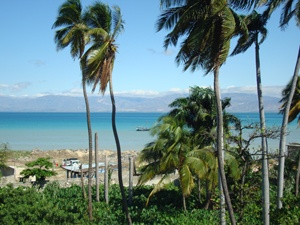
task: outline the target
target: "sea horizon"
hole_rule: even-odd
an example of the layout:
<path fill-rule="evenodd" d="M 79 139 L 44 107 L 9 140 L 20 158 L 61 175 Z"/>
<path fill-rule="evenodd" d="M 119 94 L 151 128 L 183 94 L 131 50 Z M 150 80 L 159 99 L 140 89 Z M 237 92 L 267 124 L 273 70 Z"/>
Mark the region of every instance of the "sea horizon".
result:
<path fill-rule="evenodd" d="M 10 150 L 54 150 L 69 149 L 73 150 L 80 149 L 88 149 L 88 140 L 86 120 L 86 112 L 0 112 L 0 143 L 8 143 Z M 143 149 L 146 144 L 154 140 L 149 131 L 136 131 L 136 127 L 145 127 L 150 128 L 154 125 L 158 118 L 168 112 L 117 112 L 116 117 L 116 123 L 122 151 L 131 150 L 139 151 Z M 111 112 L 92 112 L 91 116 L 93 136 L 97 131 L 99 139 L 98 141 L 100 150 L 116 150 L 115 142 L 111 126 Z M 266 121 L 267 127 L 277 126 L 280 127 L 282 123 L 282 115 L 275 112 L 266 112 Z M 300 131 L 297 127 L 296 120 L 288 125 L 289 134 L 287 137 L 287 143 L 299 142 Z M 259 122 L 259 117 L 258 113 L 232 113 L 242 120 L 243 124 L 255 123 Z M 268 147 L 275 152 L 279 145 L 279 139 L 273 140 L 268 138 Z M 250 147 L 258 147 L 260 144 L 260 139 L 256 139 Z"/>

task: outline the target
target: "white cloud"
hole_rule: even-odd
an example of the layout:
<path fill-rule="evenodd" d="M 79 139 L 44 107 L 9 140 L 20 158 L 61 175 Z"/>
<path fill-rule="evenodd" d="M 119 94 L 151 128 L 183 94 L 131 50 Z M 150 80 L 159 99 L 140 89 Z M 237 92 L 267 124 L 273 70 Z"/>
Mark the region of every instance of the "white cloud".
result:
<path fill-rule="evenodd" d="M 189 88 L 182 89 L 180 88 L 172 88 L 166 91 L 144 90 L 115 91 L 115 96 L 132 97 L 138 97 L 151 98 L 161 96 L 177 94 L 181 95 L 185 95 L 189 93 Z M 0 93 L 3 97 L 5 92 L 10 94 L 7 95 L 13 96 L 17 96 L 17 93 L 28 88 L 32 84 L 28 82 L 20 82 L 12 85 L 6 84 L 0 84 Z M 239 93 L 252 94 L 256 94 L 257 92 L 256 86 L 247 86 L 241 87 L 229 86 L 231 87 L 222 88 L 221 91 L 222 94 L 231 93 Z M 82 89 L 80 88 L 75 88 L 73 89 L 67 90 L 60 92 L 44 92 L 33 95 L 32 96 L 38 97 L 48 95 L 53 95 L 76 96 L 83 96 Z M 281 92 L 284 86 L 264 86 L 263 89 L 263 95 L 266 96 L 277 97 L 281 98 Z M 91 90 L 88 88 L 87 92 L 89 96 L 97 96 L 102 94 L 95 91 L 95 93 L 91 93 Z M 109 92 L 107 90 L 104 96 L 109 96 Z M 23 94 L 22 96 L 27 96 Z M 205 88 L 206 86 L 202 86 Z"/>
<path fill-rule="evenodd" d="M 19 83 L 11 84 L 0 84 L 0 90 L 3 91 L 8 91 L 12 93 L 13 92 L 19 92 L 28 88 L 31 84 L 30 82 L 17 82 Z"/>
<path fill-rule="evenodd" d="M 222 94 L 223 93 L 240 93 L 253 94 L 257 94 L 257 87 L 255 86 L 249 86 L 239 87 L 232 86 L 221 89 Z M 281 92 L 284 87 L 285 86 L 264 86 L 262 87 L 263 95 L 264 96 L 279 97 L 280 99 L 281 95 Z"/>
<path fill-rule="evenodd" d="M 132 90 L 130 91 L 116 91 L 115 94 L 117 96 L 135 97 L 155 97 L 160 95 L 162 93 L 158 91 L 148 90 Z"/>

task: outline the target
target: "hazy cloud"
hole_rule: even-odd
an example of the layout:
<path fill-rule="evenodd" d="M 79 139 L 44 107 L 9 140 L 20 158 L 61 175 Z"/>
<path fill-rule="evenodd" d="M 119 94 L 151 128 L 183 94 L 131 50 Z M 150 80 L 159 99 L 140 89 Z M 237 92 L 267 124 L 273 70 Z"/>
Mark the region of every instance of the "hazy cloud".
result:
<path fill-rule="evenodd" d="M 18 82 L 20 83 L 10 84 L 0 84 L 0 90 L 5 91 L 14 92 L 18 92 L 26 89 L 32 84 L 29 82 Z"/>
<path fill-rule="evenodd" d="M 162 54 L 168 56 L 175 54 L 173 53 L 175 52 L 171 49 L 164 50 L 163 52 L 154 50 L 155 49 L 149 48 L 148 47 L 148 51 L 152 53 L 153 54 Z"/>
<path fill-rule="evenodd" d="M 115 95 L 118 96 L 135 97 L 147 97 L 151 98 L 152 97 L 156 97 L 160 95 L 161 93 L 159 91 L 147 90 L 133 90 L 129 91 L 123 91 L 115 92 Z"/>
<path fill-rule="evenodd" d="M 255 86 L 250 86 L 238 87 L 233 86 L 229 87 L 221 89 L 221 92 L 224 93 L 240 93 L 253 94 L 257 94 L 257 87 Z M 263 94 L 264 96 L 281 97 L 281 93 L 284 87 L 285 86 L 263 86 L 262 88 Z"/>
<path fill-rule="evenodd" d="M 171 95 L 185 95 L 189 94 L 189 88 L 182 89 L 180 88 L 173 88 L 166 91 L 144 90 L 139 90 L 119 91 L 115 91 L 115 96 L 130 97 L 136 97 L 151 98 L 160 96 Z M 256 94 L 257 92 L 256 86 L 249 86 L 241 87 L 229 86 L 231 87 L 222 88 L 221 91 L 222 94 L 231 93 Z M 22 82 L 11 85 L 5 84 L 0 84 L 0 91 L 5 92 L 3 91 L 17 92 L 25 89 L 32 84 L 28 82 Z M 82 89 L 80 88 L 73 88 L 75 89 L 66 90 L 59 93 L 47 92 L 40 93 L 35 95 L 36 96 L 54 95 L 75 96 L 83 96 Z M 267 86 L 263 88 L 263 95 L 266 96 L 276 97 L 281 98 L 281 92 L 284 86 Z M 93 96 L 102 95 L 96 90 L 93 94 L 88 88 L 87 93 L 89 96 Z M 109 96 L 109 92 L 106 92 L 105 96 Z M 203 86 L 201 87 L 205 88 L 208 86 Z"/>
<path fill-rule="evenodd" d="M 164 51 L 164 55 L 168 56 L 173 55 L 174 51 L 172 49 L 168 49 Z"/>
<path fill-rule="evenodd" d="M 46 62 L 42 60 L 36 59 L 34 60 L 29 60 L 29 63 L 35 65 L 35 66 L 40 67 L 46 64 Z"/>
<path fill-rule="evenodd" d="M 189 92 L 189 88 L 183 89 L 177 88 L 173 88 L 171 89 L 163 92 L 151 90 L 135 90 L 127 91 L 115 92 L 116 97 L 117 96 L 122 96 L 131 97 L 129 96 L 136 97 L 150 97 L 148 98 L 155 97 L 164 95 L 179 94 L 188 94 Z M 256 86 L 237 87 L 231 86 L 232 87 L 228 87 L 221 89 L 222 94 L 231 93 L 255 94 L 257 94 L 257 90 Z M 281 92 L 283 88 L 283 86 L 266 86 L 264 87 L 263 88 L 263 95 L 266 96 L 277 97 L 281 98 Z M 204 89 L 208 86 L 203 86 Z"/>
<path fill-rule="evenodd" d="M 150 48 L 146 49 L 153 54 L 156 54 L 157 53 L 154 49 Z"/>

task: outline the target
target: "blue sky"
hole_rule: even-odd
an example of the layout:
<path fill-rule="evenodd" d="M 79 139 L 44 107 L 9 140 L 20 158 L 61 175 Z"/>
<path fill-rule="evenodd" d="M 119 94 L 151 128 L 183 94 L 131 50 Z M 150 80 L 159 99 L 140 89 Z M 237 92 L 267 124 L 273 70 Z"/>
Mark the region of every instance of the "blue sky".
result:
<path fill-rule="evenodd" d="M 1 53 L 0 68 L 1 72 L 0 83 L 0 95 L 19 96 L 38 96 L 50 94 L 81 95 L 81 74 L 78 61 L 71 58 L 68 48 L 58 52 L 54 40 L 54 30 L 51 28 L 57 16 L 59 7 L 64 1 L 42 0 L 2 0 L 1 5 L 0 23 L 1 31 L 1 38 L 0 45 Z M 159 0 L 129 0 L 125 1 L 112 0 L 103 2 L 120 7 L 125 21 L 125 32 L 120 35 L 117 40 L 119 47 L 118 53 L 113 74 L 114 93 L 121 95 L 151 96 L 173 92 L 186 92 L 190 86 L 213 86 L 213 74 L 205 75 L 201 69 L 193 73 L 189 71 L 183 72 L 182 67 L 177 67 L 174 60 L 178 49 L 172 47 L 166 51 L 163 47 L 163 42 L 166 31 L 157 33 L 155 25 L 160 13 Z M 279 11 L 272 18 L 268 25 L 268 36 L 265 42 L 260 46 L 261 54 L 262 81 L 264 88 L 264 94 L 279 97 L 283 86 L 290 80 L 294 70 L 300 39 L 300 29 L 295 26 L 295 21 L 291 20 L 290 24 L 284 32 L 278 28 L 279 20 Z M 220 85 L 223 93 L 228 92 L 244 92 L 255 93 L 256 89 L 254 47 L 240 55 L 228 58 L 225 65 L 220 69 Z M 91 5 L 94 1 L 87 0 L 82 0 L 83 6 Z"/>

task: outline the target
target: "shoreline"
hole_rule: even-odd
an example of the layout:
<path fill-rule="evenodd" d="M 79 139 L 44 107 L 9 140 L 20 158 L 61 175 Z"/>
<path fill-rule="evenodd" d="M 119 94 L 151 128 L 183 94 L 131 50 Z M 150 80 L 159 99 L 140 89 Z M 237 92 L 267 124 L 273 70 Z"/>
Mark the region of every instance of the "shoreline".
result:
<path fill-rule="evenodd" d="M 11 183 L 15 186 L 31 186 L 30 180 L 25 183 L 20 182 L 20 172 L 26 168 L 26 163 L 30 162 L 42 157 L 45 158 L 49 158 L 53 163 L 53 169 L 58 175 L 45 179 L 51 181 L 57 181 L 63 186 L 67 186 L 71 184 L 80 182 L 80 179 L 76 178 L 67 178 L 65 169 L 61 168 L 63 159 L 70 158 L 78 158 L 82 164 L 88 164 L 88 157 L 89 153 L 88 150 L 77 149 L 45 150 L 38 150 L 36 149 L 31 151 L 19 150 L 13 151 L 13 153 L 8 159 L 6 165 L 15 170 L 14 174 L 3 176 L 0 183 L 0 186 L 4 186 Z M 122 151 L 122 157 L 121 155 L 122 165 L 122 170 L 124 182 L 126 184 L 128 183 L 129 171 L 129 157 L 137 157 L 139 151 L 129 150 L 127 151 Z M 105 162 L 105 156 L 109 162 L 117 163 L 117 152 L 112 150 L 98 150 L 98 162 Z M 117 173 L 115 170 L 112 175 L 112 183 L 118 183 Z M 103 174 L 100 174 L 100 184 L 103 180 L 102 178 Z M 138 177 L 134 177 L 134 182 L 136 185 Z M 95 154 L 93 154 L 93 164 L 95 161 Z M 84 180 L 87 182 L 87 179 Z M 95 179 L 92 180 L 95 182 Z"/>

